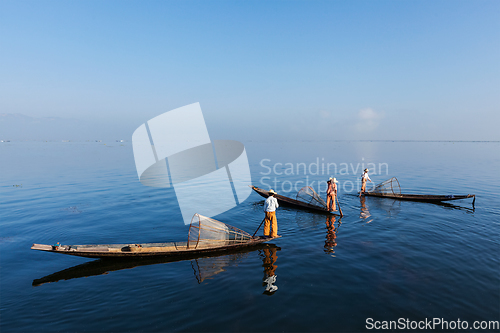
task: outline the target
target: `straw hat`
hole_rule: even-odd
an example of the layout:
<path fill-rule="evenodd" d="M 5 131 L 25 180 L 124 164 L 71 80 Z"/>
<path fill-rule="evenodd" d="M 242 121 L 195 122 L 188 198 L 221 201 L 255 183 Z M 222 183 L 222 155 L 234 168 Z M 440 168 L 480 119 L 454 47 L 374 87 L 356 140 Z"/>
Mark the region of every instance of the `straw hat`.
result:
<path fill-rule="evenodd" d="M 270 189 L 268 193 L 271 195 L 272 194 L 278 194 L 272 189 Z"/>
<path fill-rule="evenodd" d="M 364 169 L 364 172 L 368 172 L 369 170 L 368 169 Z"/>
<path fill-rule="evenodd" d="M 334 183 L 338 183 L 338 182 L 334 176 L 334 178 L 330 177 L 328 182 L 332 182 L 333 180 Z"/>

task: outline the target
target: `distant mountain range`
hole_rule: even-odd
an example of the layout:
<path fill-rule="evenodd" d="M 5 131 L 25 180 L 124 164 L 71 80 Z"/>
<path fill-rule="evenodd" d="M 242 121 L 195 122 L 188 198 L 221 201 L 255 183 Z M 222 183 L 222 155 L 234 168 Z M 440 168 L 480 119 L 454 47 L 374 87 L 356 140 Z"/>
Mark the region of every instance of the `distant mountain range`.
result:
<path fill-rule="evenodd" d="M 98 140 L 128 139 L 129 134 L 118 130 L 116 126 L 95 122 L 95 123 L 83 120 L 54 117 L 42 117 L 38 118 L 16 113 L 0 113 L 0 140 Z"/>
<path fill-rule="evenodd" d="M 41 123 L 45 122 L 45 123 L 57 121 L 76 121 L 74 120 L 55 117 L 46 117 L 38 118 L 32 117 L 17 113 L 16 114 L 8 113 L 0 113 L 0 122 L 15 122 L 27 124 L 28 123 Z"/>

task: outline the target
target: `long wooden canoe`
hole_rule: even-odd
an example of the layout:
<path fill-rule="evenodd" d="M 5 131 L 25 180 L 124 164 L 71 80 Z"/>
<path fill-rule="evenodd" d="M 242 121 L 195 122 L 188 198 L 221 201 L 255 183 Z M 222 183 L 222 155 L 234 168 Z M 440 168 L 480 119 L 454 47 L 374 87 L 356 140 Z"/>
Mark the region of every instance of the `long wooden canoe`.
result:
<path fill-rule="evenodd" d="M 425 202 L 439 202 L 472 198 L 475 200 L 475 195 L 470 194 L 464 195 L 431 195 L 409 194 L 395 194 L 366 192 L 363 194 L 366 196 L 370 196 L 388 198 L 396 199 L 401 200 L 418 201 Z"/>
<path fill-rule="evenodd" d="M 474 198 L 472 204 L 474 208 L 475 200 L 475 195 L 468 194 L 466 195 L 435 195 L 413 194 L 405 194 L 401 193 L 401 188 L 399 182 L 396 177 L 393 177 L 379 184 L 373 189 L 367 192 L 364 192 L 363 195 L 370 196 L 388 198 L 401 200 L 416 201 L 424 202 L 437 203 L 445 201 L 458 200 L 469 198 Z"/>
<path fill-rule="evenodd" d="M 237 258 L 253 251 L 268 249 L 282 250 L 274 244 L 270 243 L 263 243 L 253 246 L 218 252 L 199 254 L 194 253 L 183 255 L 164 257 L 164 256 L 124 258 L 120 260 L 100 259 L 89 261 L 51 274 L 38 279 L 33 280 L 32 285 L 37 286 L 48 283 L 93 276 L 104 275 L 110 272 L 127 269 L 131 269 L 142 266 L 170 263 L 184 261 L 190 261 L 198 267 L 193 266 L 193 269 L 197 268 L 198 272 L 194 274 L 200 284 L 204 279 L 201 275 L 202 266 L 198 266 L 198 259 L 201 262 L 214 259 L 216 264 L 208 266 L 204 266 L 205 269 L 217 269 L 217 259 L 229 257 Z M 204 276 L 211 275 L 204 272 Z M 216 274 L 221 271 L 219 269 Z"/>
<path fill-rule="evenodd" d="M 165 257 L 187 255 L 194 255 L 221 252 L 253 246 L 281 237 L 282 236 L 275 237 L 257 236 L 245 242 L 228 244 L 220 244 L 216 246 L 210 245 L 205 245 L 189 246 L 187 242 L 152 243 L 134 244 L 113 244 L 91 245 L 62 245 L 58 246 L 39 244 L 34 244 L 30 249 L 62 254 L 92 258 L 143 257 Z"/>
<path fill-rule="evenodd" d="M 58 243 L 55 245 L 33 244 L 31 249 L 62 254 L 93 258 L 127 257 L 165 257 L 183 255 L 194 255 L 203 254 L 211 252 L 219 252 L 252 246 L 266 242 L 279 237 L 258 236 L 254 237 L 242 230 L 224 223 L 196 213 L 192 218 L 188 233 L 187 242 L 150 243 L 136 244 L 62 245 Z"/>
<path fill-rule="evenodd" d="M 330 212 L 325 208 L 318 206 L 309 204 L 301 201 L 277 194 L 274 195 L 280 205 L 284 206 L 298 208 L 318 212 L 340 216 L 340 214 L 336 212 Z M 268 191 L 254 186 L 251 186 L 253 190 L 263 197 L 265 198 L 269 197 Z"/>

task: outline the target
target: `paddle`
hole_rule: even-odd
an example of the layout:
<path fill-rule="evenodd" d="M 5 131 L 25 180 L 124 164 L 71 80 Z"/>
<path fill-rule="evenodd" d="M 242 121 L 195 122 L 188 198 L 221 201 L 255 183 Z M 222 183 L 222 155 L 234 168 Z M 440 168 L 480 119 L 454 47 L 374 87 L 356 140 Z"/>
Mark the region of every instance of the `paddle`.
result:
<path fill-rule="evenodd" d="M 343 217 L 343 215 L 340 205 L 339 201 L 337 196 L 336 195 L 337 204 L 339 209 L 340 217 Z"/>
<path fill-rule="evenodd" d="M 264 218 L 259 226 L 255 232 L 252 236 L 252 238 L 253 238 L 262 225 L 265 220 L 265 218 Z"/>

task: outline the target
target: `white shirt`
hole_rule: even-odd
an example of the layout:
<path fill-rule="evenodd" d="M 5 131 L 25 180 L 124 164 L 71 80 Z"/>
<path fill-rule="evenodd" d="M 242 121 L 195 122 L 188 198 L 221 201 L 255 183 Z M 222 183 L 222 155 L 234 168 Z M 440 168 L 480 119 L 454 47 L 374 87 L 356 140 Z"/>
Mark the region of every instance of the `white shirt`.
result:
<path fill-rule="evenodd" d="M 265 201 L 264 206 L 264 211 L 267 212 L 273 212 L 279 207 L 277 199 L 273 196 L 269 196 Z"/>
<path fill-rule="evenodd" d="M 371 179 L 369 177 L 367 172 L 363 173 L 362 177 L 361 175 L 362 180 L 366 180 L 364 181 L 368 180 L 371 181 Z"/>

